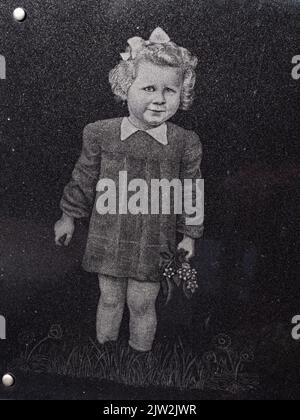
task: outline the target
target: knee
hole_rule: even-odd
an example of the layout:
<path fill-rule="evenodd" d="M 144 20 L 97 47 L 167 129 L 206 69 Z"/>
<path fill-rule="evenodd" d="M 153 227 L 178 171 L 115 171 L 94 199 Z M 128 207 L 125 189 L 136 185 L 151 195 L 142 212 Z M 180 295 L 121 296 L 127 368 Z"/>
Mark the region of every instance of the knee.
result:
<path fill-rule="evenodd" d="M 125 305 L 126 293 L 126 285 L 123 281 L 107 277 L 108 276 L 99 276 L 99 282 L 101 295 L 100 296 L 100 307 L 106 309 L 116 309 L 121 305 Z"/>
<path fill-rule="evenodd" d="M 116 309 L 120 304 L 121 303 L 119 298 L 116 296 L 109 294 L 102 293 L 101 296 L 100 301 L 100 305 L 105 309 Z"/>
<path fill-rule="evenodd" d="M 155 307 L 155 302 L 151 300 L 145 296 L 129 295 L 127 300 L 129 309 L 132 313 L 138 316 L 143 316 L 150 313 Z"/>

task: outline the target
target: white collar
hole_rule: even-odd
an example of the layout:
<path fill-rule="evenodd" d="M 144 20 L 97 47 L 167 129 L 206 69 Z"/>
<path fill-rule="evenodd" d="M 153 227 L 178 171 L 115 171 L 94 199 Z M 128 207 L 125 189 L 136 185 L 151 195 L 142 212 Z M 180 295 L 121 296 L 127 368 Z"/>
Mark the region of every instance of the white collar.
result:
<path fill-rule="evenodd" d="M 154 138 L 156 140 L 163 145 L 168 145 L 167 130 L 167 124 L 165 123 L 159 126 L 152 129 L 146 130 L 141 130 L 136 127 L 130 122 L 129 118 L 125 118 L 122 120 L 121 129 L 121 141 L 124 141 L 130 137 L 130 136 L 139 131 L 144 131 Z"/>

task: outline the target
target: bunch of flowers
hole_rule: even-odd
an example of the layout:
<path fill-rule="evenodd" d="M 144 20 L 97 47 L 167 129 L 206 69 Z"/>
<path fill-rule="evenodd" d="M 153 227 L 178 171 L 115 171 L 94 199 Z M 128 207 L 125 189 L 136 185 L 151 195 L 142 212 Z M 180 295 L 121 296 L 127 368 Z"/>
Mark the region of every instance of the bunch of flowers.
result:
<path fill-rule="evenodd" d="M 174 293 L 175 286 L 183 291 L 186 298 L 191 299 L 196 292 L 199 287 L 198 284 L 198 274 L 196 269 L 192 268 L 190 264 L 186 260 L 187 251 L 179 249 L 176 254 L 172 256 L 168 256 L 165 260 L 162 265 L 162 276 L 163 278 L 162 282 L 162 286 L 164 294 L 167 298 L 166 303 L 167 305 L 169 303 Z"/>

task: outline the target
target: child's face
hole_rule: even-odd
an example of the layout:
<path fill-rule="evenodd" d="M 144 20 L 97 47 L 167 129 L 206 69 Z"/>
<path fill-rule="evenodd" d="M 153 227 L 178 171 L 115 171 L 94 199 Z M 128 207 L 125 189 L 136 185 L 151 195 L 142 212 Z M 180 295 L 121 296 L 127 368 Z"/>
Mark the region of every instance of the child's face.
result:
<path fill-rule="evenodd" d="M 155 65 L 149 62 L 141 61 L 138 66 L 137 76 L 130 88 L 127 95 L 127 100 L 131 121 L 139 128 L 144 129 L 148 129 L 156 127 L 162 124 L 175 115 L 179 108 L 181 100 L 181 93 L 183 85 L 183 77 L 180 69 Z"/>

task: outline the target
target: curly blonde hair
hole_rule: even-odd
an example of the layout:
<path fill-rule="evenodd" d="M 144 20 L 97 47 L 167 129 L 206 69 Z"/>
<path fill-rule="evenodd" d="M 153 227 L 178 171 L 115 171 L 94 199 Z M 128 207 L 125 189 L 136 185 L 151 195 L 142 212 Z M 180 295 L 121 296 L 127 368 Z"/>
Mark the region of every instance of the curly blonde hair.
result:
<path fill-rule="evenodd" d="M 189 110 L 194 100 L 194 92 L 196 80 L 196 74 L 195 70 L 199 60 L 194 56 L 185 48 L 181 47 L 171 41 L 163 44 L 155 43 L 151 43 L 140 50 L 135 58 L 124 61 L 122 60 L 109 74 L 109 80 L 114 94 L 120 101 L 126 101 L 128 91 L 137 76 L 137 68 L 140 61 L 147 61 L 159 66 L 167 66 L 181 69 L 183 76 L 183 86 L 181 94 L 181 98 L 180 109 L 185 110 Z"/>

